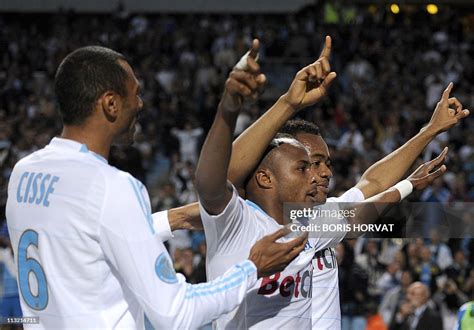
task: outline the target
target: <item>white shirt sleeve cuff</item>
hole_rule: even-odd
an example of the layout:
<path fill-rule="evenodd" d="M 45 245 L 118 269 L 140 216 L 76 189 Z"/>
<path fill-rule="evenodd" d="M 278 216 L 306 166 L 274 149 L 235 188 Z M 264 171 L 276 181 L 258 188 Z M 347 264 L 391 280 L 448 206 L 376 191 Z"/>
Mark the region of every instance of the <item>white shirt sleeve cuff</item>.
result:
<path fill-rule="evenodd" d="M 173 237 L 170 226 L 168 216 L 168 211 L 166 210 L 167 211 L 162 211 L 152 214 L 154 228 L 156 233 L 164 243 L 166 241 Z"/>

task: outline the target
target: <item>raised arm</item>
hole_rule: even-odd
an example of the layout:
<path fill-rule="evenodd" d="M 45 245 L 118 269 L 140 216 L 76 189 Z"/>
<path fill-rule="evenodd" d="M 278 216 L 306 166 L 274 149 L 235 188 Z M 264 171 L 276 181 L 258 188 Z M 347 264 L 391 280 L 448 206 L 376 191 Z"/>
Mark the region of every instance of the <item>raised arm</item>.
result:
<path fill-rule="evenodd" d="M 329 60 L 331 52 L 331 38 L 327 35 L 324 47 L 318 60 L 299 71 L 295 77 L 289 89 L 268 111 L 243 133 L 239 137 L 232 145 L 232 154 L 227 177 L 238 189 L 243 187 L 244 181 L 257 164 L 265 149 L 281 127 L 301 109 L 316 103 L 325 96 L 328 88 L 337 75 L 331 71 Z M 259 47 L 258 43 L 253 45 L 248 61 L 247 71 L 234 70 L 230 75 L 226 83 L 226 89 L 218 110 L 217 117 L 224 119 L 220 109 L 227 107 L 231 110 L 241 107 L 241 97 L 238 97 L 237 93 L 250 95 L 256 97 L 256 92 L 260 91 L 261 87 L 265 82 L 261 75 L 258 79 L 260 68 L 255 60 Z M 168 215 L 171 230 L 182 229 L 191 229 L 198 230 L 203 228 L 199 215 L 198 203 L 187 205 L 182 210 L 171 209 Z M 215 175 L 210 166 L 201 166 L 201 173 L 207 177 L 206 181 L 210 181 L 221 187 L 223 168 L 222 166 L 218 184 Z M 231 128 L 222 126 L 222 120 L 211 130 L 213 135 L 219 137 L 222 128 Z M 226 195 L 221 199 L 228 202 L 230 195 L 221 189 L 220 193 Z M 252 75 L 258 86 L 251 83 Z M 217 139 L 219 143 L 225 144 L 225 141 Z M 235 124 L 235 118 L 233 119 L 232 132 Z M 216 152 L 221 149 L 210 148 Z"/>
<path fill-rule="evenodd" d="M 252 49 L 241 60 L 236 66 L 229 76 L 224 94 L 228 99 L 228 94 L 237 93 L 243 97 L 250 91 L 250 95 L 255 98 L 258 93 L 261 92 L 265 83 L 265 77 L 259 74 L 260 68 L 256 61 L 259 47 L 259 43 L 255 40 L 252 45 Z M 171 237 L 171 231 L 180 229 L 197 230 L 203 230 L 203 225 L 200 216 L 198 203 L 193 203 L 180 207 L 171 209 L 166 213 L 158 212 L 153 215 L 153 220 L 158 230 L 164 233 L 163 237 L 165 240 Z M 225 108 L 227 106 L 230 110 L 241 107 L 241 100 L 235 94 L 228 103 L 221 102 L 219 108 Z"/>
<path fill-rule="evenodd" d="M 419 131 L 420 132 L 402 146 L 379 161 L 374 164 L 366 170 L 356 187 L 360 189 L 366 198 L 373 196 L 387 189 L 397 182 L 404 175 L 427 145 L 432 140 L 440 133 L 447 130 L 452 127 L 460 120 L 469 115 L 469 110 L 462 109 L 462 104 L 454 97 L 449 97 L 453 85 L 451 82 L 443 93 L 441 98 L 436 107 L 429 123 Z M 450 108 L 453 105 L 454 109 Z"/>
<path fill-rule="evenodd" d="M 349 208 L 354 210 L 355 216 L 348 219 L 348 223 L 359 224 L 366 224 L 373 223 L 385 212 L 396 203 L 400 202 L 406 195 L 410 194 L 412 190 L 422 190 L 432 183 L 436 179 L 441 176 L 446 172 L 446 167 L 444 163 L 449 148 L 445 148 L 439 156 L 432 160 L 423 164 L 414 171 L 406 180 L 386 190 L 359 203 L 354 203 Z M 362 233 L 352 232 L 347 235 L 348 238 L 355 237 Z"/>
<path fill-rule="evenodd" d="M 259 73 L 259 67 L 255 60 L 258 50 L 258 41 L 255 39 L 248 59 L 248 71 L 243 71 L 234 69 L 230 74 L 226 82 L 224 92 L 218 107 L 217 114 L 203 146 L 196 170 L 196 187 L 199 195 L 200 201 L 204 208 L 211 214 L 218 214 L 223 210 L 232 197 L 232 187 L 227 181 L 227 175 L 232 149 L 232 142 L 235 125 L 236 120 L 244 98 L 257 99 L 259 87 L 265 82 L 265 76 Z"/>
<path fill-rule="evenodd" d="M 296 75 L 288 91 L 283 95 L 279 99 L 267 112 L 237 138 L 233 145 L 232 155 L 228 175 L 229 180 L 233 183 L 236 188 L 242 188 L 245 180 L 258 163 L 263 152 L 281 127 L 300 110 L 314 104 L 326 95 L 327 89 L 332 82 L 336 78 L 336 73 L 331 71 L 329 60 L 331 49 L 331 39 L 328 35 L 325 40 L 325 45 L 319 58 L 313 63 L 300 70 Z"/>

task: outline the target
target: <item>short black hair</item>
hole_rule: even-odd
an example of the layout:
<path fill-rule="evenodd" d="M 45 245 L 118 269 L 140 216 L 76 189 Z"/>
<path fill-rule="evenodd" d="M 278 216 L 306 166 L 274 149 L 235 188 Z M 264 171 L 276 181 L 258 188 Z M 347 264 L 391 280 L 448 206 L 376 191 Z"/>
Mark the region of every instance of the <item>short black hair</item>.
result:
<path fill-rule="evenodd" d="M 93 105 L 102 94 L 108 91 L 113 91 L 123 97 L 127 95 L 126 86 L 128 75 L 124 68 L 119 64 L 118 60 L 126 60 L 125 56 L 119 53 L 107 48 L 99 46 L 89 46 L 80 48 L 67 55 L 60 65 L 55 76 L 54 88 L 59 107 L 59 112 L 65 125 L 75 125 L 82 124 L 92 112 Z"/>
<path fill-rule="evenodd" d="M 305 146 L 298 141 L 295 137 L 288 134 L 281 133 L 277 133 L 277 134 L 272 140 L 262 155 L 258 164 L 251 172 L 247 177 L 244 182 L 244 186 L 246 187 L 248 183 L 253 176 L 255 170 L 263 166 L 273 168 L 273 156 L 272 151 L 284 144 L 288 144 L 296 146 L 300 146 L 305 149 Z"/>
<path fill-rule="evenodd" d="M 283 144 L 288 143 L 295 142 L 299 143 L 295 138 L 295 137 L 289 134 L 283 133 L 277 133 L 268 146 L 261 157 L 261 162 L 259 163 L 263 163 L 263 161 L 272 150 L 278 147 Z"/>
<path fill-rule="evenodd" d="M 307 133 L 316 135 L 320 135 L 320 130 L 318 126 L 311 122 L 301 119 L 294 119 L 286 122 L 286 124 L 280 129 L 279 133 L 287 134 L 292 136 L 294 137 L 299 133 Z"/>

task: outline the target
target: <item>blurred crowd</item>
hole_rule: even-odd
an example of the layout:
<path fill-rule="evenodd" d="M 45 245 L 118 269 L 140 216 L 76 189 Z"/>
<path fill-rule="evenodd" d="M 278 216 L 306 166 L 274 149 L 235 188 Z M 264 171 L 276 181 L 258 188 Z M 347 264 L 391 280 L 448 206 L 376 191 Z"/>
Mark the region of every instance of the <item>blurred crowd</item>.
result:
<path fill-rule="evenodd" d="M 433 229 L 428 240 L 417 239 L 411 240 L 397 239 L 370 240 L 362 238 L 355 240 L 347 240 L 336 246 L 336 255 L 339 267 L 339 277 L 341 308 L 343 326 L 353 324 L 358 324 L 353 329 L 362 329 L 361 325 L 368 329 L 406 329 L 400 325 L 414 312 L 414 307 L 427 306 L 436 317 L 429 319 L 433 329 L 453 329 L 456 322 L 457 311 L 463 304 L 474 298 L 474 268 L 472 268 L 472 254 L 462 246 L 463 242 L 454 240 L 448 245 L 441 240 L 441 234 Z M 416 286 L 422 287 L 421 299 L 417 298 Z M 410 286 L 415 283 L 415 293 L 410 293 Z M 383 327 L 375 326 L 384 323 Z M 344 329 L 351 329 L 349 325 Z"/>
<path fill-rule="evenodd" d="M 411 10 L 394 16 L 384 6 L 342 7 L 320 4 L 287 15 L 130 15 L 123 7 L 108 15 L 88 15 L 65 11 L 52 14 L 1 14 L 0 22 L 0 209 L 4 212 L 9 174 L 14 164 L 21 158 L 46 145 L 52 137 L 60 133 L 61 123 L 56 113 L 52 84 L 57 66 L 69 52 L 79 47 L 92 44 L 104 45 L 122 53 L 130 60 L 140 81 L 144 106 L 135 143 L 131 146 L 115 148 L 111 151 L 110 163 L 132 174 L 146 184 L 152 200 L 153 212 L 197 201 L 193 180 L 200 147 L 212 122 L 227 74 L 256 36 L 262 41 L 261 58 L 262 68 L 269 81 L 267 91 L 256 104 L 247 105 L 238 119 L 236 134 L 240 133 L 265 111 L 286 90 L 298 69 L 317 59 L 325 35 L 333 36 L 332 69 L 339 74 L 325 101 L 303 111 L 298 116 L 316 122 L 329 146 L 335 175 L 331 182 L 332 195 L 337 195 L 353 186 L 368 167 L 415 135 L 428 120 L 445 87 L 452 81 L 455 85 L 453 93 L 468 109 L 474 102 L 474 11 L 458 7 L 441 7 L 439 14 L 432 16 L 421 10 Z M 452 324 L 455 311 L 466 301 L 473 298 L 474 273 L 471 269 L 474 253 L 471 240 L 443 240 L 434 231 L 426 240 L 349 240 L 337 246 L 341 292 L 341 309 L 346 321 L 358 317 L 368 322 L 378 315 L 388 328 L 406 301 L 407 288 L 415 280 L 423 282 L 430 290 L 430 303 L 442 314 L 445 324 Z M 474 149 L 473 116 L 455 128 L 442 134 L 427 147 L 419 162 L 430 159 L 447 145 L 450 149 L 447 174 L 435 185 L 418 196 L 421 200 L 446 204 L 474 201 Z M 205 238 L 202 232 L 178 231 L 168 245 L 177 269 L 194 283 L 205 281 Z M 0 265 L 4 273 L 10 268 Z"/>

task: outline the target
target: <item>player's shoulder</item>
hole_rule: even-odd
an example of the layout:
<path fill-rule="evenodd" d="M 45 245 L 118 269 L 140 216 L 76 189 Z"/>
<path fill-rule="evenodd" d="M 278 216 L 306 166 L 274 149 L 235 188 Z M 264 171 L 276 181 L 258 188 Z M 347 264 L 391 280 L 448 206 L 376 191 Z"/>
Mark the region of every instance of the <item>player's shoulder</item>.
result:
<path fill-rule="evenodd" d="M 9 182 L 13 181 L 17 176 L 20 176 L 26 172 L 27 173 L 38 171 L 36 170 L 41 167 L 43 162 L 43 155 L 46 148 L 44 148 L 37 150 L 30 154 L 23 157 L 17 161 L 13 167 L 10 177 Z"/>
<path fill-rule="evenodd" d="M 118 168 L 113 165 L 109 164 L 107 160 L 103 159 L 97 162 L 93 163 L 90 164 L 97 168 L 97 170 L 101 172 L 104 177 L 109 180 L 114 180 L 123 181 L 135 178 L 129 173 Z"/>
<path fill-rule="evenodd" d="M 34 151 L 33 153 L 32 153 L 22 158 L 17 161 L 13 168 L 13 171 L 23 168 L 30 166 L 38 157 L 43 151 L 44 149 L 45 148 Z"/>
<path fill-rule="evenodd" d="M 115 167 L 110 165 L 99 168 L 102 173 L 102 177 L 109 193 L 120 192 L 125 196 L 127 191 L 134 194 L 145 194 L 147 190 L 144 184 L 140 180 L 136 178 L 131 174 Z"/>

